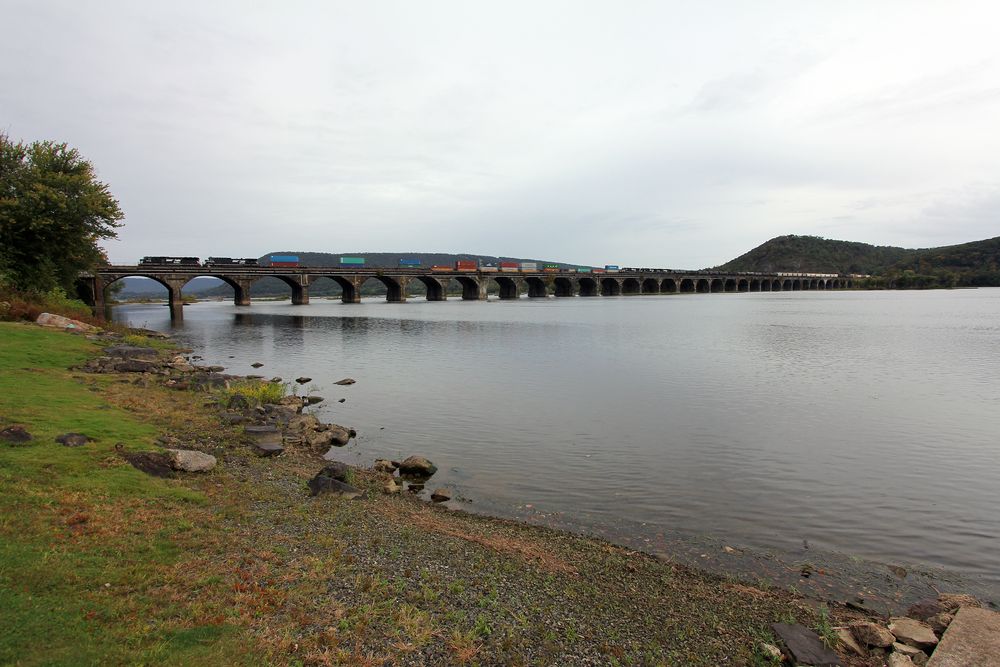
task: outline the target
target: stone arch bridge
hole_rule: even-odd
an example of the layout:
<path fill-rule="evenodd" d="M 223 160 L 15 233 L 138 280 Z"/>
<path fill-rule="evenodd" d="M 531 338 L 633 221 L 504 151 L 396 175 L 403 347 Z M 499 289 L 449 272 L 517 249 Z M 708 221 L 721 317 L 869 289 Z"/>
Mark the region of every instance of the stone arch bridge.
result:
<path fill-rule="evenodd" d="M 444 301 L 447 297 L 453 280 L 461 286 L 462 300 L 484 300 L 491 285 L 497 285 L 500 299 L 515 299 L 525 294 L 529 297 L 582 297 L 701 293 L 737 293 L 840 289 L 853 287 L 852 277 L 829 274 L 781 273 L 742 273 L 705 271 L 627 270 L 612 273 L 540 272 L 432 271 L 428 269 L 348 269 L 337 267 L 285 267 L 121 265 L 102 267 L 94 272 L 82 275 L 80 280 L 81 294 L 99 313 L 104 311 L 106 288 L 124 277 L 144 277 L 154 280 L 166 288 L 172 315 L 179 318 L 182 312 L 182 288 L 195 277 L 216 277 L 234 289 L 234 304 L 244 306 L 250 305 L 250 287 L 263 277 L 277 278 L 290 286 L 293 305 L 309 304 L 309 286 L 321 278 L 329 278 L 341 287 L 343 303 L 360 303 L 362 285 L 370 280 L 379 281 L 386 287 L 388 302 L 405 302 L 411 287 L 424 287 L 428 301 Z"/>

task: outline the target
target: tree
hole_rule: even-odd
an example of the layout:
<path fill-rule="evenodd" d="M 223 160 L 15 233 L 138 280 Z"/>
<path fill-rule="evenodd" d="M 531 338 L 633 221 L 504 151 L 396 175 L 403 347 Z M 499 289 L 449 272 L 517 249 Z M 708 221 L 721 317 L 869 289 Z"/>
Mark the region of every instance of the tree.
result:
<path fill-rule="evenodd" d="M 23 291 L 46 291 L 59 287 L 72 294 L 79 273 L 106 262 L 106 255 L 97 244 L 99 240 L 115 238 L 124 215 L 107 185 L 97 180 L 93 165 L 67 144 L 44 141 L 28 144 L 11 141 L 7 135 L 0 133 L 0 281 Z"/>

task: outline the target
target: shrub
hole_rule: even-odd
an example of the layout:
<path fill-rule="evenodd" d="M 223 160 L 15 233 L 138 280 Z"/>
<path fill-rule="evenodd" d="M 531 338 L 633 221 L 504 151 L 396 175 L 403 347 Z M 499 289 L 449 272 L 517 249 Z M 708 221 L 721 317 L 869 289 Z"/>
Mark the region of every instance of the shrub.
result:
<path fill-rule="evenodd" d="M 233 383 L 225 390 L 227 397 L 238 395 L 242 396 L 253 404 L 277 403 L 287 394 L 288 383 L 269 382 L 261 380 L 246 380 Z"/>

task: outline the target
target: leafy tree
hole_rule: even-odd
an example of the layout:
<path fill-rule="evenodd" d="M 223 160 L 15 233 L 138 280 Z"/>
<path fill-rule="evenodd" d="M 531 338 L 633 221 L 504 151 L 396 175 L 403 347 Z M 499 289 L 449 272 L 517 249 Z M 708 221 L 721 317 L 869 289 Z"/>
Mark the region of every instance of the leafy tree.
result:
<path fill-rule="evenodd" d="M 79 273 L 107 261 L 103 251 L 97 244 L 99 240 L 114 238 L 124 216 L 117 201 L 111 194 L 107 185 L 97 180 L 93 165 L 67 144 L 44 141 L 28 144 L 13 141 L 6 135 L 0 132 L 0 280 L 17 289 L 38 292 L 61 288 L 71 293 Z"/>

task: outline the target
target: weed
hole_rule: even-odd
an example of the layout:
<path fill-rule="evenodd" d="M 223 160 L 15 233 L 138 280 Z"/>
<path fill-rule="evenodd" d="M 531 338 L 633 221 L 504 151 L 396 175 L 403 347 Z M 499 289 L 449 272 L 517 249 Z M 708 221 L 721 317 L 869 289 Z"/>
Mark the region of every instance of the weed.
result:
<path fill-rule="evenodd" d="M 227 397 L 241 396 L 257 406 L 268 403 L 277 403 L 287 394 L 288 383 L 269 382 L 258 380 L 245 380 L 231 383 L 224 391 Z"/>
<path fill-rule="evenodd" d="M 835 648 L 838 642 L 838 636 L 831 622 L 828 609 L 826 607 L 822 607 L 819 612 L 819 619 L 817 623 L 816 630 L 825 645 L 831 649 Z"/>

